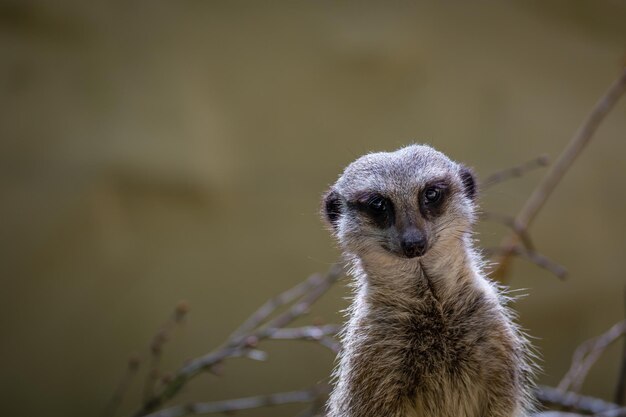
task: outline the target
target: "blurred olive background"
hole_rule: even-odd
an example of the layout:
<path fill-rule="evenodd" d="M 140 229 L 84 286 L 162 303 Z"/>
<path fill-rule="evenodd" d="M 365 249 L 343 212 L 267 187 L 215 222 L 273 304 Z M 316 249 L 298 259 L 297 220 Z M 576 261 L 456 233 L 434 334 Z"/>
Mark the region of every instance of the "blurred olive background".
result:
<path fill-rule="evenodd" d="M 164 370 L 173 371 L 185 360 L 214 348 L 262 302 L 316 271 L 326 271 L 339 253 L 318 217 L 319 197 L 347 163 L 369 150 L 391 150 L 415 141 L 428 143 L 475 168 L 481 177 L 545 153 L 554 158 L 622 67 L 626 43 L 626 2 L 617 0 L 588 1 L 368 2 L 111 1 L 107 2 L 2 0 L 0 7 L 0 157 L 1 363 L 3 416 L 99 416 L 133 352 L 146 356 L 150 339 L 181 298 L 189 301 L 191 314 L 165 347 Z M 522 260 L 516 262 L 511 285 L 529 294 L 515 305 L 543 357 L 541 383 L 556 384 L 567 369 L 574 347 L 624 317 L 626 205 L 626 102 L 620 102 L 542 212 L 532 230 L 540 252 L 566 266 L 571 275 L 565 282 Z M 335 355 L 314 343 L 281 341 L 263 344 L 270 357 L 263 363 L 237 359 L 225 363 L 222 376 L 202 375 L 176 400 L 213 400 L 305 388 L 328 377 Z M 481 198 L 484 210 L 515 214 L 545 171 L 541 170 L 491 189 Z M 583 392 L 612 399 L 621 345 L 613 346 L 590 374 Z M 300 323 L 339 321 L 347 292 L 343 281 Z M 496 245 L 507 230 L 498 224 L 481 224 L 479 237 L 485 247 Z M 241 413 L 247 416 L 294 416 L 300 405 Z M 123 415 L 132 412 L 143 381 L 136 380 L 123 406 Z"/>

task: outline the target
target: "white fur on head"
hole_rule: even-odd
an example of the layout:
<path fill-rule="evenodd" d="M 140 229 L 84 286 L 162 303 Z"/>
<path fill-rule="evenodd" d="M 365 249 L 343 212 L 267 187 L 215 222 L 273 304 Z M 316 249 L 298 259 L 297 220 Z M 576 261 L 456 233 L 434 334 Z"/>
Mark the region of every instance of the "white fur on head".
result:
<path fill-rule="evenodd" d="M 471 226 L 475 219 L 475 206 L 476 184 L 473 174 L 468 168 L 453 161 L 443 154 L 426 145 L 411 145 L 392 152 L 382 152 L 368 154 L 351 163 L 325 196 L 324 211 L 327 219 L 344 250 L 359 256 L 390 254 L 381 247 L 397 249 L 399 237 L 397 227 L 391 227 L 384 230 L 368 224 L 367 220 L 353 208 L 354 202 L 364 194 L 377 194 L 387 197 L 395 207 L 396 226 L 405 220 L 417 224 L 429 233 L 430 244 L 433 248 L 439 239 L 443 245 L 445 239 L 453 236 L 439 233 L 444 227 L 458 237 L 469 233 Z M 428 184 L 443 179 L 450 187 L 445 213 L 438 218 L 432 218 L 426 221 L 420 213 L 419 195 Z"/>

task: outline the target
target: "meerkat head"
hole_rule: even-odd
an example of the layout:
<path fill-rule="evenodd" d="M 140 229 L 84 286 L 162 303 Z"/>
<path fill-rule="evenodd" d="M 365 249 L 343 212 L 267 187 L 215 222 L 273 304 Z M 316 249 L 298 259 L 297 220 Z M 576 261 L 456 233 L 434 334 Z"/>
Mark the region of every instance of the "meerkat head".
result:
<path fill-rule="evenodd" d="M 412 145 L 390 153 L 374 153 L 363 156 L 348 166 L 338 180 L 324 196 L 323 211 L 325 217 L 345 251 L 362 257 L 372 255 L 409 259 L 425 256 L 437 248 L 444 250 L 450 245 L 462 240 L 469 231 L 474 220 L 475 202 L 477 188 L 474 175 L 470 169 L 451 160 L 443 154 L 430 147 L 421 145 Z"/>

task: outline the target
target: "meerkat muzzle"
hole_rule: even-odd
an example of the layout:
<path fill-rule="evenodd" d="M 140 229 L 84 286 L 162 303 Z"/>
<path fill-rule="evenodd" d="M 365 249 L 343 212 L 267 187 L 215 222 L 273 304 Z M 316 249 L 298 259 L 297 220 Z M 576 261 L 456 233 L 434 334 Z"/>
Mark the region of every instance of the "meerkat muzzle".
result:
<path fill-rule="evenodd" d="M 400 245 L 402 249 L 404 255 L 408 258 L 412 258 L 426 254 L 428 241 L 425 233 L 421 230 L 415 227 L 410 227 L 402 233 Z"/>

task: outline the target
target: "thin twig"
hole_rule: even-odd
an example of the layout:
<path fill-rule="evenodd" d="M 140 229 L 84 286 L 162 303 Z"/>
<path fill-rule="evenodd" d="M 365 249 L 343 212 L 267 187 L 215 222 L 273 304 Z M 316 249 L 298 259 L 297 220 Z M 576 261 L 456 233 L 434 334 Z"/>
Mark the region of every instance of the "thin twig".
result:
<path fill-rule="evenodd" d="M 307 313 L 312 304 L 322 296 L 342 274 L 343 269 L 338 265 L 334 265 L 326 275 L 316 274 L 307 279 L 308 284 L 303 287 L 301 283 L 276 298 L 280 300 L 295 300 L 300 295 L 300 299 L 274 318 L 266 322 L 265 321 L 273 312 L 276 307 L 283 305 L 281 301 L 272 303 L 272 308 L 264 308 L 267 303 L 255 312 L 236 332 L 231 335 L 223 346 L 205 355 L 190 361 L 178 370 L 172 380 L 163 387 L 161 391 L 151 397 L 134 415 L 138 417 L 147 415 L 155 410 L 179 392 L 182 387 L 201 372 L 205 370 L 210 370 L 227 358 L 246 356 L 261 340 L 269 338 L 275 329 L 284 327 L 299 317 Z"/>
<path fill-rule="evenodd" d="M 483 220 L 492 221 L 500 223 L 509 228 L 516 234 L 517 234 L 521 242 L 526 249 L 530 251 L 535 251 L 535 247 L 530 235 L 527 230 L 518 230 L 515 221 L 514 217 L 497 213 L 491 212 L 482 212 L 479 217 Z"/>
<path fill-rule="evenodd" d="M 516 217 L 515 221 L 517 230 L 527 230 L 556 187 L 562 179 L 576 158 L 590 141 L 603 120 L 626 90 L 626 67 L 594 107 L 579 129 L 551 167 L 541 182 L 531 195 Z M 513 248 L 517 245 L 518 237 L 514 234 L 505 239 L 501 246 L 506 249 L 497 261 L 498 265 L 492 275 L 496 279 L 503 281 L 508 269 L 509 263 L 513 254 Z"/>
<path fill-rule="evenodd" d="M 174 327 L 182 322 L 189 310 L 188 302 L 182 300 L 176 307 L 170 318 L 163 324 L 153 337 L 150 346 L 150 361 L 143 392 L 144 401 L 148 401 L 153 395 L 156 382 L 159 380 L 160 374 L 159 368 L 163 347 L 168 340 Z"/>
<path fill-rule="evenodd" d="M 318 275 L 312 275 L 311 277 L 288 290 L 272 298 L 266 302 L 254 313 L 237 329 L 233 332 L 229 340 L 234 343 L 243 335 L 247 334 L 251 331 L 258 327 L 277 309 L 282 306 L 290 303 L 301 297 L 318 283 Z"/>
<path fill-rule="evenodd" d="M 268 329 L 270 339 L 279 340 L 309 340 L 318 342 L 336 353 L 341 349 L 340 343 L 332 337 L 337 335 L 340 330 L 340 326 L 331 324 L 327 325 L 317 326 L 305 326 L 297 328 L 286 328 Z"/>
<path fill-rule="evenodd" d="M 614 325 L 607 331 L 601 335 L 586 341 L 577 348 L 573 356 L 571 367 L 558 385 L 558 389 L 563 391 L 570 390 L 577 393 L 581 388 L 587 374 L 593 365 L 604 352 L 606 348 L 625 334 L 626 334 L 626 319 Z"/>
<path fill-rule="evenodd" d="M 220 413 L 230 413 L 248 409 L 279 405 L 295 403 L 308 403 L 316 400 L 328 392 L 328 387 L 322 384 L 307 390 L 287 392 L 222 401 L 215 402 L 197 403 L 176 406 L 158 411 L 147 416 L 148 417 L 180 417 L 193 414 L 194 415 Z"/>
<path fill-rule="evenodd" d="M 325 417 L 325 411 L 326 395 L 323 395 L 314 400 L 313 400 L 309 407 L 306 408 L 296 415 L 296 417 Z"/>
<path fill-rule="evenodd" d="M 571 392 L 563 392 L 561 389 L 544 386 L 540 386 L 535 391 L 535 398 L 545 406 L 558 406 L 568 411 L 579 412 L 587 414 L 597 414 L 620 409 L 619 405 L 593 397 L 585 396 Z"/>
<path fill-rule="evenodd" d="M 542 155 L 520 165 L 502 170 L 490 175 L 480 182 L 479 189 L 484 190 L 512 178 L 520 177 L 533 170 L 538 168 L 547 166 L 549 163 L 549 159 L 547 155 Z"/>
<path fill-rule="evenodd" d="M 267 330 L 271 339 L 286 339 L 295 340 L 299 339 L 308 340 L 320 340 L 326 336 L 335 336 L 340 330 L 340 326 L 332 324 L 326 324 L 328 325 L 314 326 L 307 326 L 292 328 L 276 328 Z"/>
<path fill-rule="evenodd" d="M 255 337 L 264 338 L 270 336 L 268 329 L 277 328 L 281 328 L 287 325 L 299 317 L 307 313 L 312 304 L 328 291 L 328 290 L 341 275 L 343 270 L 341 266 L 335 264 L 331 269 L 326 276 L 317 276 L 316 280 L 317 284 L 296 303 L 286 311 L 267 323 L 266 327 L 256 332 Z"/>
<path fill-rule="evenodd" d="M 565 412 L 555 411 L 545 411 L 547 412 L 543 412 L 536 414 L 534 414 L 533 417 L 586 417 L 586 415 L 581 415 L 583 414 Z"/>
<path fill-rule="evenodd" d="M 626 417 L 626 407 L 620 407 L 620 408 L 609 410 L 599 413 L 595 414 L 595 417 Z"/>
<path fill-rule="evenodd" d="M 103 417 L 112 417 L 115 415 L 125 396 L 131 383 L 138 371 L 140 366 L 140 360 L 138 356 L 134 355 L 129 358 L 126 370 L 109 402 L 105 408 L 102 414 Z"/>
<path fill-rule="evenodd" d="M 501 255 L 509 252 L 513 255 L 519 256 L 552 273 L 560 279 L 565 279 L 567 275 L 567 271 L 564 267 L 541 254 L 535 251 L 531 251 L 516 245 L 514 248 L 508 249 L 503 248 L 503 247 L 487 248 L 484 251 L 486 255 Z"/>

